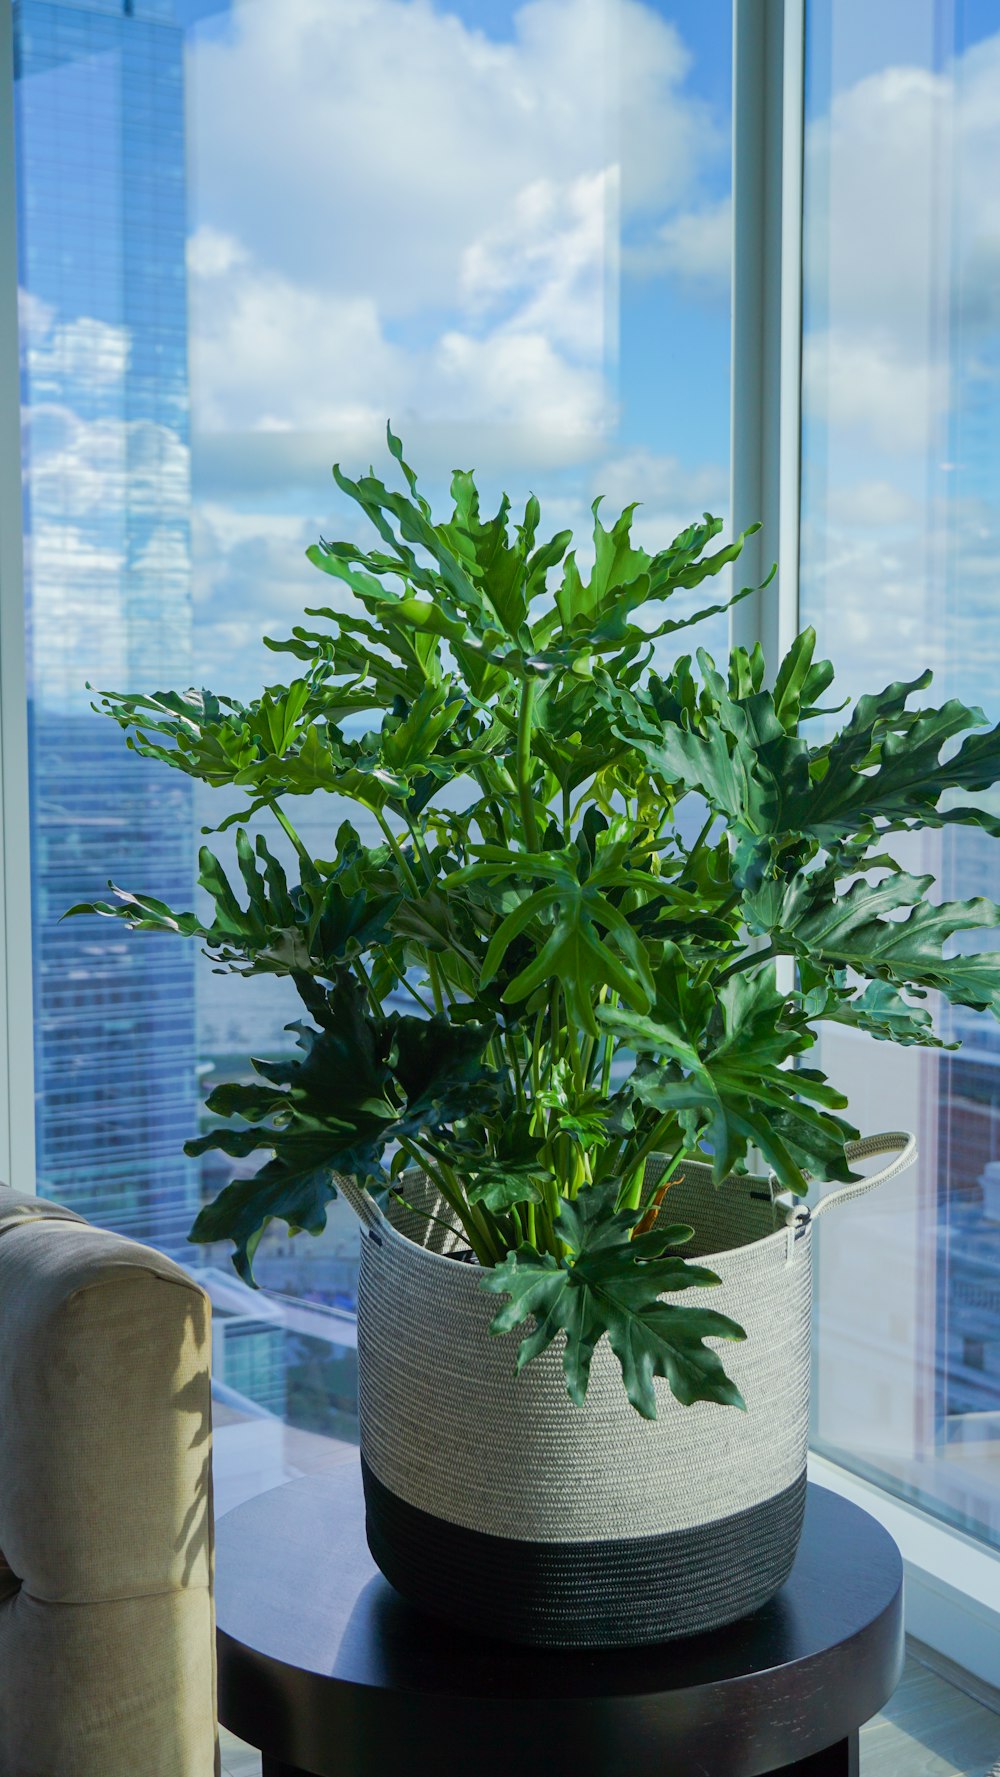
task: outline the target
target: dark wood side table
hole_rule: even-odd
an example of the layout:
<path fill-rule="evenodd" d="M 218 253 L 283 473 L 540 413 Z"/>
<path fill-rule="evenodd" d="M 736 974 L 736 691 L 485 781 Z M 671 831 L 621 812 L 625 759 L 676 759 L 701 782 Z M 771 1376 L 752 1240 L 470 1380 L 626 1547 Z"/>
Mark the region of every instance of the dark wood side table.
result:
<path fill-rule="evenodd" d="M 262 1749 L 264 1777 L 617 1777 L 750 1777 L 779 1772 L 793 1777 L 858 1777 L 858 1728 L 882 1707 L 898 1682 L 903 1660 L 902 1565 L 893 1540 L 867 1513 L 825 1490 L 810 1486 L 804 1536 L 792 1575 L 780 1594 L 755 1616 L 710 1635 L 644 1649 L 592 1654 L 525 1650 L 459 1633 L 416 1612 L 379 1575 L 366 1546 L 360 1473 L 351 1461 L 339 1471 L 290 1483 L 235 1508 L 218 1525 L 217 1582 L 220 1717 L 229 1730 Z"/>

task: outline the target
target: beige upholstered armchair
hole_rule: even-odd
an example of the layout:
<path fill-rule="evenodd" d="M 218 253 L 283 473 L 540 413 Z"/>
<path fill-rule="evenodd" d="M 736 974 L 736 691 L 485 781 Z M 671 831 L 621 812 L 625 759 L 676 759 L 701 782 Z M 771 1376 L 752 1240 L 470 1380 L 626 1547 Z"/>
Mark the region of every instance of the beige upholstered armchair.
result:
<path fill-rule="evenodd" d="M 210 1386 L 210 1308 L 206 1296 L 179 1267 L 150 1249 L 93 1227 L 55 1204 L 0 1189 L 0 1772 L 5 1777 L 210 1777 L 217 1768 L 215 1701 Z"/>

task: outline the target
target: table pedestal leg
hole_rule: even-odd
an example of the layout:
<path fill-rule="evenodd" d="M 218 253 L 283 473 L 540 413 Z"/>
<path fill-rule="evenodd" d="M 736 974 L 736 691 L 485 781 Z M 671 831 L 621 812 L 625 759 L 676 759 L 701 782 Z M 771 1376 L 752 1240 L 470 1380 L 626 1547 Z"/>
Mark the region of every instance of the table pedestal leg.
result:
<path fill-rule="evenodd" d="M 859 1734 L 856 1730 L 844 1740 L 808 1758 L 780 1768 L 771 1777 L 860 1777 L 860 1761 Z"/>

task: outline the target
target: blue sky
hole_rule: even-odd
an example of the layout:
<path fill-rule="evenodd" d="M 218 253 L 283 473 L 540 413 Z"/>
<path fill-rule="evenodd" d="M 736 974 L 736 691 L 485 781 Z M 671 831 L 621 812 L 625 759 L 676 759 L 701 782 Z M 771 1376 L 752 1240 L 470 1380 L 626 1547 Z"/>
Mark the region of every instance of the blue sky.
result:
<path fill-rule="evenodd" d="M 329 478 L 331 462 L 385 464 L 384 422 L 390 416 L 433 498 L 443 500 L 451 467 L 477 467 L 488 499 L 536 491 L 552 529 L 572 525 L 585 555 L 591 498 L 642 502 L 636 531 L 653 548 L 706 508 L 726 516 L 729 444 L 730 0 L 532 0 L 518 7 L 486 0 L 286 0 L 279 9 L 261 0 L 177 0 L 185 26 L 195 677 L 249 696 L 275 664 L 259 647 L 262 631 L 285 629 L 328 588 L 304 562 L 306 544 L 354 525 Z M 931 659 L 946 690 L 992 699 L 1000 674 L 1000 625 L 996 625 L 1000 200 L 993 170 L 1000 159 L 1000 41 L 994 3 L 967 0 L 949 37 L 931 0 L 841 0 L 808 8 L 804 390 L 804 607 L 852 682 L 897 670 L 899 657 Z M 76 423 L 69 381 L 60 448 L 36 448 L 33 469 L 80 507 L 107 485 L 120 444 L 113 424 Z M 33 351 L 88 375 L 97 323 L 104 373 L 127 377 L 132 343 L 115 317 L 91 315 L 68 288 L 62 310 L 35 314 Z M 151 539 L 148 566 L 180 573 L 185 544 L 175 528 Z M 165 423 L 156 448 L 178 478 L 186 445 Z M 109 415 L 125 392 L 107 385 Z"/>
<path fill-rule="evenodd" d="M 591 498 L 604 491 L 611 509 L 638 497 L 642 540 L 657 548 L 706 507 L 723 515 L 727 496 L 729 417 L 730 6 L 727 0 L 648 5 L 636 0 L 536 0 L 530 5 L 368 1 L 361 11 L 331 6 L 317 35 L 305 0 L 292 0 L 279 16 L 257 3 L 210 15 L 189 34 L 188 97 L 194 553 L 198 651 L 208 675 L 219 661 L 250 690 L 260 629 L 285 626 L 318 591 L 301 559 L 306 542 L 353 521 L 330 492 L 329 463 L 384 463 L 383 422 L 391 416 L 433 498 L 443 499 L 451 467 L 478 467 L 489 497 L 537 492 L 553 528 L 572 524 L 586 553 Z"/>
<path fill-rule="evenodd" d="M 859 0 L 808 9 L 806 99 L 802 616 L 815 623 L 851 692 L 931 666 L 936 700 L 957 695 L 1000 717 L 1000 588 L 997 565 L 1000 553 L 1000 206 L 996 178 L 1000 133 L 1000 18 L 995 5 L 976 0 L 956 10 L 946 31 L 943 9 L 920 0 L 891 0 L 875 9 Z"/>

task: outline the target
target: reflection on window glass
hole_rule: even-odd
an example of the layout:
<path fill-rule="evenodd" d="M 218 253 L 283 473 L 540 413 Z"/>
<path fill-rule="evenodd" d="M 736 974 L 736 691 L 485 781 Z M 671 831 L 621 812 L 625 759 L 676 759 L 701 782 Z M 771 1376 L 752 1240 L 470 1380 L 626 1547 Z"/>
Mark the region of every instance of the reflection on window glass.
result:
<path fill-rule="evenodd" d="M 813 624 L 852 694 L 933 668 L 935 704 L 952 695 L 1000 720 L 1000 506 L 1000 274 L 995 170 L 1000 143 L 1000 33 L 995 5 L 971 0 L 959 8 L 932 0 L 873 8 L 852 0 L 808 6 L 803 396 L 802 617 Z M 920 1177 L 888 1187 L 837 1226 L 824 1227 L 821 1244 L 816 1438 L 825 1451 L 972 1532 L 1000 1544 L 1000 1034 L 990 1015 L 939 1006 L 939 1033 L 960 1051 L 891 1051 L 846 1032 L 824 1039 L 825 1067 L 852 1092 L 852 1117 L 866 1129 L 912 1127 L 921 1142 Z M 1000 848 L 979 829 L 959 827 L 915 841 L 904 862 L 938 875 L 943 898 L 1000 897 Z"/>
<path fill-rule="evenodd" d="M 209 1085 L 248 1074 L 248 1056 L 287 1052 L 296 1005 L 287 984 L 215 975 L 182 944 L 59 917 L 72 902 L 104 893 L 107 878 L 182 906 L 195 906 L 198 828 L 219 823 L 227 805 L 126 751 L 117 730 L 91 712 L 88 686 L 134 691 L 195 683 L 247 698 L 276 674 L 260 636 L 287 631 L 306 605 L 330 598 L 303 556 L 319 535 L 352 534 L 328 471 L 384 463 L 384 424 L 390 416 L 432 500 L 443 503 L 453 467 L 476 467 L 487 494 L 539 495 L 549 528 L 574 527 L 586 558 L 592 500 L 643 501 L 635 534 L 656 550 L 705 509 L 726 516 L 729 382 L 729 0 L 434 0 L 216 3 L 212 0 L 15 0 L 35 916 L 40 1189 L 99 1221 L 161 1244 L 198 1269 L 214 1301 L 217 1495 L 221 1506 L 338 1456 L 356 1429 L 355 1224 L 337 1204 L 320 1239 L 266 1236 L 255 1265 L 265 1290 L 250 1292 L 219 1253 L 185 1244 L 193 1214 L 244 1163 L 182 1156 Z M 299 824 L 313 855 L 326 855 L 343 810 L 313 802 Z M 723 619 L 697 637 L 718 653 L 727 646 Z"/>

